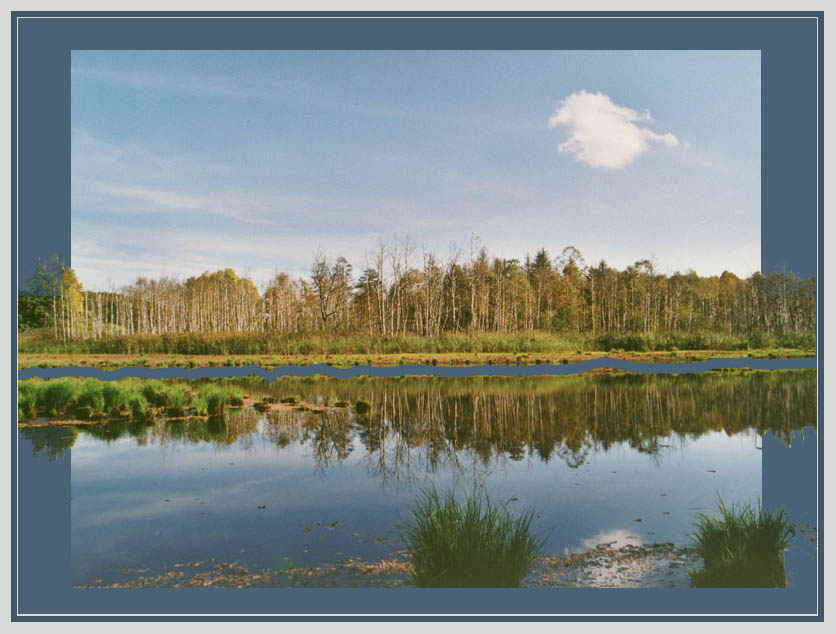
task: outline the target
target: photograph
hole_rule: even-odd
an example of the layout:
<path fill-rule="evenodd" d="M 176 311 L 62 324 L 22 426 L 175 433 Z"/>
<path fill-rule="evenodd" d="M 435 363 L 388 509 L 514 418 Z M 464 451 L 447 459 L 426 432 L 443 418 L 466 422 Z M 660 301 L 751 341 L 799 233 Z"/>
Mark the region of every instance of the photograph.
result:
<path fill-rule="evenodd" d="M 790 271 L 762 275 L 760 269 L 760 52 L 752 51 L 93 51 L 72 52 L 72 267 L 56 258 L 38 262 L 20 297 L 19 368 L 220 368 L 215 378 L 29 378 L 18 383 L 19 432 L 36 454 L 59 460 L 72 448 L 71 546 L 73 587 L 341 586 L 500 587 L 786 587 L 783 553 L 795 531 L 816 532 L 761 504 L 761 437 L 768 432 L 790 444 L 793 432 L 816 427 L 816 367 L 786 370 L 739 367 L 696 373 L 685 364 L 716 359 L 808 359 L 816 355 L 816 286 Z M 309 376 L 258 376 L 288 367 L 313 369 Z M 354 369 L 351 379 L 321 373 L 322 368 Z M 585 363 L 607 358 L 627 363 L 586 369 Z M 433 368 L 460 368 L 457 377 L 432 376 Z M 400 368 L 395 376 L 379 376 L 375 368 Z"/>
<path fill-rule="evenodd" d="M 741 15 L 434 14 L 13 13 L 12 156 L 12 618 L 106 620 L 529 620 L 822 618 L 822 313 L 820 13 Z"/>

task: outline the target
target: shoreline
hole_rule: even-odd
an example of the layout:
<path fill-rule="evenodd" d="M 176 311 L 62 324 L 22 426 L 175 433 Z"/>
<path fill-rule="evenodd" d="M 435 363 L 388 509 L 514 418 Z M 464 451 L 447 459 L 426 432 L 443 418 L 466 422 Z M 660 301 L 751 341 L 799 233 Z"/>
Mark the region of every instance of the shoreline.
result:
<path fill-rule="evenodd" d="M 270 411 L 305 412 L 316 414 L 343 411 L 350 411 L 361 415 L 368 411 L 369 404 L 358 398 L 329 402 L 307 402 L 293 392 L 293 384 L 286 386 L 292 393 L 281 395 L 250 389 L 240 392 L 235 402 L 230 394 L 225 397 L 226 402 L 216 410 L 193 410 L 190 405 L 182 405 L 178 411 L 173 411 L 161 401 L 149 402 L 143 398 L 145 405 L 140 415 L 133 413 L 125 400 L 118 412 L 92 412 L 89 407 L 81 407 L 77 400 L 70 400 L 50 417 L 44 409 L 33 410 L 25 418 L 18 409 L 17 425 L 18 429 L 71 426 L 82 427 L 124 422 L 151 424 L 161 421 L 204 421 L 222 416 L 226 410 L 251 410 L 267 416 Z M 542 379 L 550 381 L 571 381 L 584 377 L 604 378 L 655 377 L 660 375 L 631 372 L 612 368 L 601 368 L 575 373 L 521 377 L 485 376 L 442 379 L 453 381 L 519 379 Z M 162 385 L 169 381 L 171 385 L 222 385 L 236 378 L 213 378 L 191 379 L 173 378 L 163 379 L 128 377 L 113 380 L 117 383 L 125 382 L 129 385 L 142 384 L 149 386 Z M 699 375 L 744 376 L 755 374 L 781 372 L 816 372 L 816 369 L 719 369 L 695 373 Z M 70 377 L 48 379 L 34 378 L 18 379 L 19 389 L 33 381 L 42 386 L 44 381 L 88 381 L 110 383 L 106 379 Z M 405 378 L 423 380 L 434 377 L 407 375 L 401 377 L 374 377 L 364 376 L 347 379 L 335 379 L 328 377 L 324 380 L 373 381 L 400 381 Z M 295 381 L 317 381 L 323 374 L 310 377 L 285 377 Z M 271 381 L 256 377 L 256 380 L 278 385 L 282 378 Z M 684 376 L 679 374 L 667 374 L 663 376 Z"/>
<path fill-rule="evenodd" d="M 299 366 L 326 365 L 336 368 L 350 368 L 359 366 L 382 367 L 395 367 L 401 365 L 422 365 L 448 367 L 465 367 L 473 365 L 519 366 L 542 365 L 566 365 L 604 358 L 609 358 L 642 363 L 681 363 L 698 362 L 716 359 L 778 359 L 815 358 L 817 351 L 802 349 L 754 349 L 750 350 L 684 350 L 637 352 L 613 351 L 587 351 L 536 353 L 403 353 L 278 355 L 239 354 L 233 355 L 212 354 L 208 355 L 156 354 L 18 353 L 18 369 L 78 366 L 105 370 L 129 367 L 158 368 L 180 368 L 191 369 L 213 367 L 238 367 L 253 365 L 269 370 L 284 366 Z"/>
<path fill-rule="evenodd" d="M 135 578 L 108 584 L 99 578 L 88 584 L 75 585 L 74 588 L 104 588 L 277 587 L 411 587 L 411 568 L 406 551 L 399 550 L 377 561 L 367 561 L 360 557 L 349 557 L 334 563 L 274 570 L 233 562 L 219 562 L 214 558 L 165 566 L 157 575 L 147 575 L 148 570 L 124 570 L 122 574 L 143 573 Z M 662 588 L 689 587 L 689 570 L 697 566 L 700 561 L 693 549 L 668 542 L 648 544 L 615 546 L 611 543 L 599 544 L 584 552 L 565 555 L 538 556 L 529 571 L 520 588 L 554 588 L 558 587 L 595 588 Z"/>

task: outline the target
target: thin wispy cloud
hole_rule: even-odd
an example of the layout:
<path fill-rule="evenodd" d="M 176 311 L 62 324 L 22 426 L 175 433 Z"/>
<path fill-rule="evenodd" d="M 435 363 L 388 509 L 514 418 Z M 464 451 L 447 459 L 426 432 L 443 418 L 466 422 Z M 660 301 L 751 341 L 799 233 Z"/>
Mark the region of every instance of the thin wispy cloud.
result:
<path fill-rule="evenodd" d="M 642 125 L 654 121 L 648 111 L 641 112 L 616 104 L 604 93 L 581 90 L 570 95 L 561 102 L 548 121 L 548 127 L 566 126 L 569 130 L 569 138 L 557 147 L 558 151 L 570 154 L 577 160 L 597 168 L 621 169 L 629 165 L 650 149 L 652 144 L 659 144 L 670 147 L 680 146 L 680 140 L 670 132 L 659 134 Z"/>
<path fill-rule="evenodd" d="M 227 184 L 236 177 L 236 169 L 209 160 L 183 155 L 173 155 L 151 150 L 136 143 L 118 143 L 101 139 L 83 129 L 73 132 L 72 161 L 72 207 L 118 215 L 126 213 L 169 214 L 174 211 L 214 216 L 266 227 L 281 225 L 281 213 L 286 209 L 313 208 L 323 203 L 321 196 L 290 193 L 275 187 L 238 187 Z"/>
<path fill-rule="evenodd" d="M 88 68 L 80 65 L 73 68 L 73 79 L 124 86 L 139 90 L 159 90 L 186 93 L 196 97 L 220 97 L 244 100 L 258 99 L 274 103 L 312 99 L 323 90 L 315 84 L 308 82 L 267 78 L 254 79 L 239 77 L 219 76 L 203 73 L 190 75 L 180 74 L 167 74 L 163 71 L 153 73 L 133 70 L 120 71 L 98 68 Z"/>
<path fill-rule="evenodd" d="M 255 77 L 224 76 L 201 72 L 189 75 L 156 69 L 152 72 L 89 68 L 79 64 L 73 67 L 73 79 L 80 82 L 126 88 L 139 91 L 184 94 L 199 100 L 210 98 L 250 103 L 258 102 L 279 107 L 295 106 L 325 112 L 347 113 L 375 118 L 452 124 L 463 129 L 511 129 L 520 132 L 534 132 L 538 129 L 535 121 L 511 120 L 485 112 L 471 111 L 457 113 L 450 110 L 430 110 L 412 103 L 407 107 L 387 105 L 388 100 L 379 98 L 373 100 L 358 86 L 329 86 L 297 79 L 286 79 L 269 76 Z"/>
<path fill-rule="evenodd" d="M 552 256 L 569 243 L 581 249 L 589 263 L 601 258 L 620 268 L 655 252 L 662 266 L 710 273 L 719 266 L 743 274 L 759 264 L 759 83 L 739 79 L 757 76 L 758 54 L 718 53 L 465 52 L 354 52 L 302 51 L 147 52 L 79 51 L 72 58 L 72 263 L 87 289 L 132 284 L 138 276 L 173 275 L 180 278 L 227 266 L 253 275 L 258 284 L 277 270 L 307 276 L 313 251 L 318 247 L 333 257 L 345 255 L 359 273 L 378 238 L 403 234 L 442 257 L 453 240 L 463 245 L 474 232 L 491 252 L 520 259 L 545 247 Z M 642 169 L 642 178 L 608 178 L 603 188 L 599 173 L 632 165 Z M 596 166 L 602 169 L 553 170 L 555 159 Z M 640 161 L 656 151 L 676 161 Z M 654 62 L 654 82 L 647 83 L 647 58 Z M 696 141 L 688 152 L 680 152 L 686 138 Z M 718 112 L 741 115 L 724 123 Z M 575 92 L 584 84 L 602 92 Z"/>

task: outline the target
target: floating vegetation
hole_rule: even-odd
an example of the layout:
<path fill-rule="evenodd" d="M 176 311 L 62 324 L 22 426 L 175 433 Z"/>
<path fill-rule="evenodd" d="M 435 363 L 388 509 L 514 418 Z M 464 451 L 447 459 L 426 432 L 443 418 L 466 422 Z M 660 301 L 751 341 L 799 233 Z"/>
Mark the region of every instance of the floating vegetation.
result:
<path fill-rule="evenodd" d="M 404 587 L 414 584 L 414 572 L 407 550 L 397 550 L 376 561 L 369 561 L 361 557 L 350 557 L 333 563 L 305 567 L 290 565 L 285 568 L 270 569 L 233 562 L 218 563 L 213 559 L 178 563 L 151 576 L 148 569 L 120 571 L 122 580 L 110 583 L 98 578 L 79 588 L 208 587 Z M 604 543 L 586 552 L 569 555 L 536 557 L 529 573 L 521 583 L 521 587 L 584 587 L 591 588 L 632 587 L 657 588 L 688 587 L 690 570 L 699 559 L 693 550 L 667 543 L 617 547 Z M 133 578 L 124 578 L 135 573 Z"/>
<path fill-rule="evenodd" d="M 522 584 L 527 587 L 649 587 L 669 588 L 674 587 L 688 587 L 690 580 L 688 571 L 698 562 L 698 557 L 693 549 L 677 546 L 672 543 L 632 544 L 615 547 L 610 543 L 605 543 L 585 552 L 567 555 L 541 557 L 536 560 L 532 572 Z"/>

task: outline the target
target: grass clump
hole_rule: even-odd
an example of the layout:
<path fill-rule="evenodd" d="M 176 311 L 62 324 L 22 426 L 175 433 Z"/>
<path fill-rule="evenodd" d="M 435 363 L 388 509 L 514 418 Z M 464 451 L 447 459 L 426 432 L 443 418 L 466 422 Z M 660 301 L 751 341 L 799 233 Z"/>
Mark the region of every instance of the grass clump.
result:
<path fill-rule="evenodd" d="M 156 409 L 151 407 L 146 397 L 141 394 L 134 394 L 129 399 L 128 403 L 133 420 L 138 421 L 150 421 L 156 419 Z"/>
<path fill-rule="evenodd" d="M 74 404 L 80 382 L 76 379 L 55 379 L 44 383 L 42 389 L 37 392 L 37 408 L 47 413 L 51 416 L 58 415 Z"/>
<path fill-rule="evenodd" d="M 458 501 L 452 492 L 441 494 L 434 488 L 421 492 L 417 501 L 411 506 L 412 522 L 401 527 L 400 532 L 409 549 L 415 583 L 421 587 L 518 587 L 530 569 L 535 558 L 542 550 L 545 540 L 537 538 L 530 529 L 534 515 L 533 508 L 516 517 L 504 507 L 493 503 L 485 492 L 466 495 L 463 501 Z"/>
<path fill-rule="evenodd" d="M 87 408 L 86 411 L 90 417 L 103 416 L 106 414 L 106 405 L 103 390 L 103 383 L 93 380 L 87 380 L 84 384 L 78 397 L 78 404 L 80 408 Z"/>
<path fill-rule="evenodd" d="M 121 416 L 122 412 L 130 407 L 130 400 L 133 395 L 129 385 L 116 382 L 106 382 L 102 387 L 102 394 L 104 398 L 104 402 L 105 410 L 108 415 L 117 417 Z"/>
<path fill-rule="evenodd" d="M 166 408 L 166 413 L 170 416 L 178 417 L 183 416 L 190 400 L 190 395 L 187 385 L 177 384 L 169 387 L 164 396 L 163 404 Z"/>
<path fill-rule="evenodd" d="M 198 414 L 221 415 L 226 406 L 243 406 L 245 394 L 239 387 L 228 385 L 209 385 L 202 388 L 194 398 L 192 404 L 193 408 Z"/>
<path fill-rule="evenodd" d="M 141 389 L 141 393 L 149 403 L 157 407 L 166 405 L 168 394 L 170 389 L 168 385 L 156 380 L 148 380 Z"/>
<path fill-rule="evenodd" d="M 19 419 L 34 419 L 37 415 L 36 407 L 37 397 L 37 389 L 34 384 L 21 382 L 18 385 L 18 399 L 17 403 Z"/>
<path fill-rule="evenodd" d="M 190 404 L 192 414 L 199 416 L 205 416 L 209 414 L 209 407 L 206 390 L 201 390 L 194 395 Z"/>
<path fill-rule="evenodd" d="M 691 586 L 696 587 L 785 587 L 787 583 L 783 554 L 794 531 L 794 526 L 788 522 L 783 511 L 774 514 L 764 510 L 759 499 L 756 508 L 750 504 L 726 506 L 721 498 L 716 514 L 699 514 L 696 523 L 696 532 L 691 536 L 698 553 L 705 563 L 702 568 L 691 573 Z"/>

